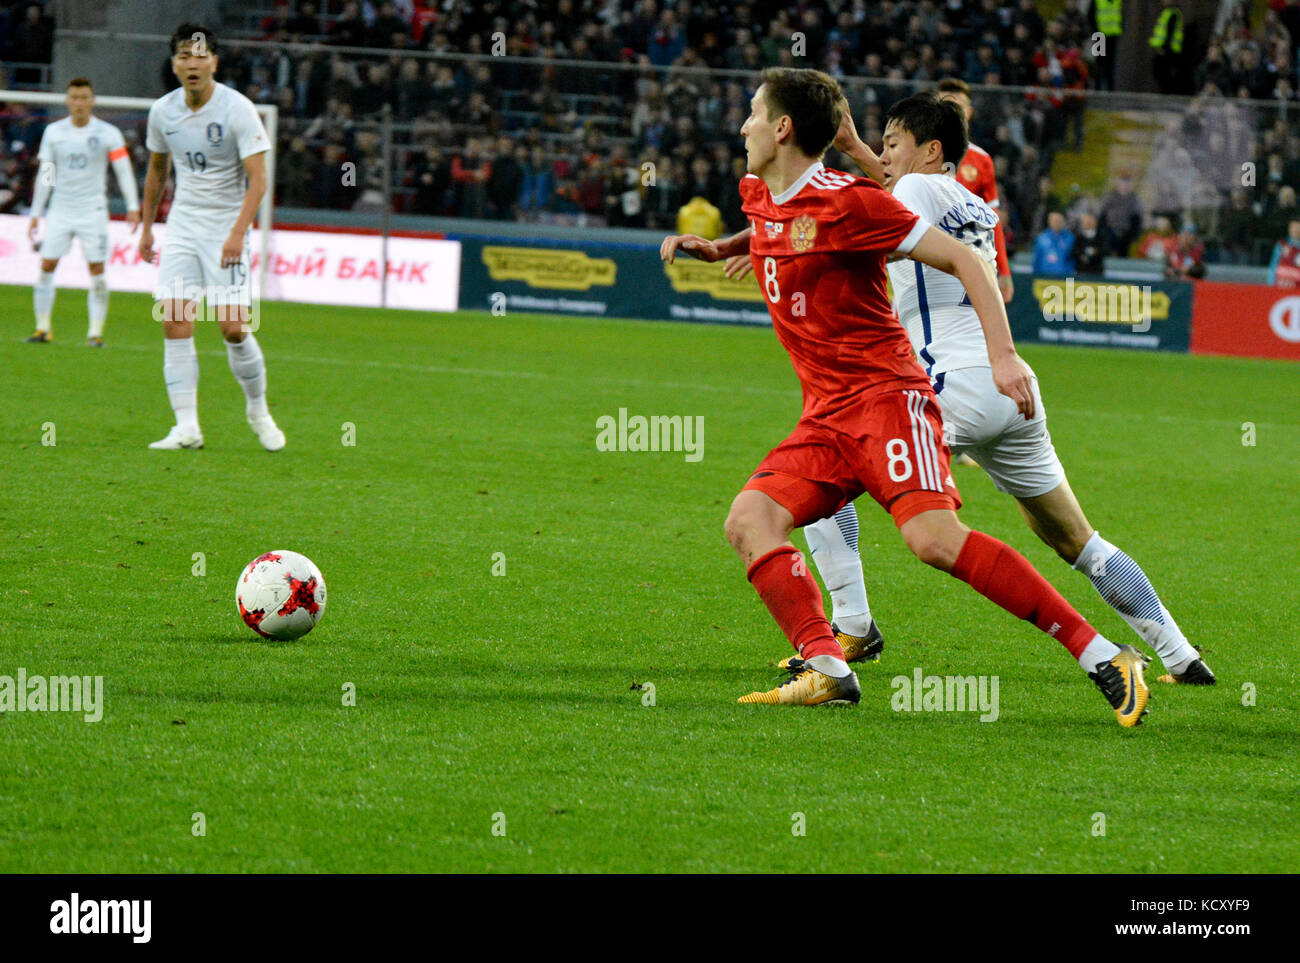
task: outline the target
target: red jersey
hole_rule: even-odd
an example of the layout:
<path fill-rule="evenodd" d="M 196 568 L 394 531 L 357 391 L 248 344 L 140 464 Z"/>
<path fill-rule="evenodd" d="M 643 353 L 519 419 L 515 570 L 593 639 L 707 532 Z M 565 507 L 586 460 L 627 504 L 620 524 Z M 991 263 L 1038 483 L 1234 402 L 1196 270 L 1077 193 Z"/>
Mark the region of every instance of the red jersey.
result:
<path fill-rule="evenodd" d="M 992 157 L 981 148 L 971 143 L 956 171 L 956 178 L 961 184 L 995 210 L 999 209 L 1000 204 Z M 995 228 L 995 248 L 997 255 L 997 270 L 1000 275 L 1010 275 L 1009 261 L 1006 249 L 1005 235 L 1000 222 Z"/>
<path fill-rule="evenodd" d="M 974 144 L 970 144 L 967 151 L 957 169 L 956 177 L 961 184 L 991 207 L 995 208 L 999 206 L 998 192 L 995 178 L 993 160 L 989 154 Z"/>
<path fill-rule="evenodd" d="M 756 275 L 765 296 L 777 336 L 790 355 L 803 390 L 803 419 L 830 416 L 865 394 L 914 388 L 930 391 L 930 382 L 917 362 L 905 330 L 894 315 L 886 291 L 886 256 L 894 252 L 909 253 L 929 226 L 876 182 L 827 168 L 817 161 L 780 196 L 774 198 L 765 183 L 751 173 L 739 183 L 744 212 L 751 223 L 750 253 Z"/>

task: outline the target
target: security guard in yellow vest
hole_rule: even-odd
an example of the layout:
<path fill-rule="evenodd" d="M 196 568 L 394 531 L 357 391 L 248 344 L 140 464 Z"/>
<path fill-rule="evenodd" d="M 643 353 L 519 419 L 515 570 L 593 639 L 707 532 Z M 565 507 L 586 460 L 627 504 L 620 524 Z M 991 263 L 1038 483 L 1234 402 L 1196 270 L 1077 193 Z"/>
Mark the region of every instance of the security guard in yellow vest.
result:
<path fill-rule="evenodd" d="M 693 234 L 712 241 L 723 233 L 723 223 L 721 214 L 718 208 L 703 197 L 695 196 L 680 209 L 677 218 L 677 233 L 682 234 Z"/>
<path fill-rule="evenodd" d="M 1161 93 L 1169 94 L 1182 92 L 1183 87 L 1181 74 L 1184 33 L 1184 16 L 1172 0 L 1163 0 L 1164 5 L 1149 40 L 1153 55 L 1153 73 Z"/>
<path fill-rule="evenodd" d="M 1118 57 L 1118 50 L 1123 24 L 1123 0 L 1093 0 L 1090 16 L 1095 34 L 1100 34 L 1101 45 L 1094 43 L 1092 47 L 1094 62 L 1094 74 L 1099 90 L 1114 90 L 1115 69 Z"/>

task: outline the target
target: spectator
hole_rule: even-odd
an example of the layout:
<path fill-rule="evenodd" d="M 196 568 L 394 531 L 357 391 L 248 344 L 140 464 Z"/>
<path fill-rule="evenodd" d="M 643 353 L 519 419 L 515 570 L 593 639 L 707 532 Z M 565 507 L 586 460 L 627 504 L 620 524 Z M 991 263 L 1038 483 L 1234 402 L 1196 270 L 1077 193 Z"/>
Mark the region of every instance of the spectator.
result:
<path fill-rule="evenodd" d="M 1223 239 L 1223 251 L 1230 262 L 1240 264 L 1250 263 L 1253 255 L 1252 242 L 1261 232 L 1261 222 L 1252 204 L 1249 192 L 1242 187 L 1232 191 L 1230 197 L 1230 205 L 1221 222 L 1221 235 Z"/>
<path fill-rule="evenodd" d="M 1074 236 L 1067 228 L 1064 214 L 1058 211 L 1052 211 L 1048 216 L 1048 227 L 1036 238 L 1033 256 L 1033 272 L 1038 275 L 1054 277 L 1062 277 L 1075 274 L 1075 263 L 1073 254 Z"/>
<path fill-rule="evenodd" d="M 676 213 L 682 202 L 682 192 L 676 174 L 677 166 L 669 157 L 663 157 L 656 163 L 654 180 L 647 188 L 643 203 L 646 215 L 647 226 L 654 229 L 670 231 L 675 228 Z"/>
<path fill-rule="evenodd" d="M 383 49 L 401 49 L 410 46 L 412 30 L 410 22 L 397 16 L 394 4 L 391 0 L 386 0 L 380 5 L 378 14 L 370 28 L 367 38 L 367 46 Z"/>
<path fill-rule="evenodd" d="M 1137 254 L 1139 258 L 1158 263 L 1163 270 L 1168 267 L 1171 253 L 1177 242 L 1170 220 L 1165 216 L 1157 216 L 1153 226 L 1138 244 Z"/>
<path fill-rule="evenodd" d="M 1292 187 L 1286 184 L 1278 190 L 1275 204 L 1266 213 L 1263 233 L 1265 237 L 1280 237 L 1286 234 L 1289 223 L 1293 220 L 1300 217 L 1300 209 L 1297 205 L 1297 191 Z"/>
<path fill-rule="evenodd" d="M 15 28 L 11 46 L 12 59 L 21 63 L 32 64 L 51 64 L 54 32 L 54 21 L 45 15 L 40 4 L 31 3 L 26 6 L 23 21 Z M 40 72 L 29 68 L 18 68 L 14 73 L 14 80 L 21 84 L 39 84 L 42 80 Z"/>
<path fill-rule="evenodd" d="M 286 26 L 289 39 L 295 42 L 300 42 L 306 38 L 312 38 L 320 35 L 322 31 L 322 24 L 318 15 L 316 5 L 312 0 L 302 0 L 295 15 L 287 21 Z"/>
<path fill-rule="evenodd" d="M 1294 288 L 1300 287 L 1300 217 L 1289 222 L 1287 235 L 1275 245 L 1269 266 L 1268 283 L 1279 287 Z"/>
<path fill-rule="evenodd" d="M 1094 214 L 1086 212 L 1081 215 L 1079 232 L 1076 236 L 1073 249 L 1078 273 L 1082 275 L 1102 275 L 1104 271 L 1104 251 L 1097 218 Z"/>
<path fill-rule="evenodd" d="M 413 213 L 435 216 L 441 216 L 447 213 L 450 184 L 450 168 L 438 147 L 429 146 L 416 166 L 415 173 L 415 193 L 412 205 Z"/>
<path fill-rule="evenodd" d="M 465 149 L 453 158 L 451 166 L 451 178 L 456 198 L 455 208 L 457 216 L 480 219 L 486 217 L 487 207 L 486 185 L 491 176 L 492 163 L 480 153 L 480 143 L 478 138 L 472 137 L 467 140 Z"/>
<path fill-rule="evenodd" d="M 516 206 L 522 191 L 524 176 L 524 169 L 520 157 L 524 149 L 520 147 L 517 152 L 509 138 L 502 136 L 497 140 L 497 157 L 493 164 L 487 187 L 487 194 L 490 207 L 489 215 L 495 219 L 510 220 L 516 218 Z"/>
<path fill-rule="evenodd" d="M 1205 272 L 1204 257 L 1204 246 L 1198 239 L 1194 225 L 1185 221 L 1169 253 L 1165 271 L 1166 278 L 1172 280 L 1196 280 L 1204 277 Z"/>
<path fill-rule="evenodd" d="M 519 205 L 522 211 L 535 213 L 548 209 L 555 187 L 555 179 L 551 165 L 545 161 L 541 146 L 534 146 L 527 164 L 523 166 Z"/>
<path fill-rule="evenodd" d="M 1134 193 L 1132 179 L 1125 174 L 1116 179 L 1113 189 L 1102 198 L 1100 216 L 1101 227 L 1106 253 L 1120 257 L 1128 257 L 1130 248 L 1137 240 L 1142 227 L 1143 215 L 1141 203 Z"/>
<path fill-rule="evenodd" d="M 353 0 L 348 0 L 339 18 L 331 26 L 328 33 L 329 43 L 337 46 L 356 47 L 366 46 L 368 34 L 359 4 Z"/>

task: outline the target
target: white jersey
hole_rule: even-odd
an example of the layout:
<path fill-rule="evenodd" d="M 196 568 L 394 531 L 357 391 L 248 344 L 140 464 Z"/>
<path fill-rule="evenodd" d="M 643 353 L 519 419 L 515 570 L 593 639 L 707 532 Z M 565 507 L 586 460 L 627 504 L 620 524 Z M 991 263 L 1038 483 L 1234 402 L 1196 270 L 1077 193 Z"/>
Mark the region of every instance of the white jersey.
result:
<path fill-rule="evenodd" d="M 960 279 L 911 259 L 901 259 L 888 264 L 895 309 L 925 369 L 933 378 L 959 368 L 989 365 L 987 347 L 979 320 Z M 910 173 L 901 177 L 893 189 L 893 196 L 930 225 L 976 250 L 990 266 L 997 262 L 993 231 L 999 220 L 996 212 L 953 178 L 943 174 Z"/>
<path fill-rule="evenodd" d="M 207 103 L 196 111 L 187 106 L 184 89 L 180 87 L 156 101 L 151 107 L 148 120 L 147 148 L 153 153 L 171 153 L 176 177 L 176 192 L 168 219 L 169 237 L 178 232 L 190 237 L 225 240 L 234 224 L 248 186 L 242 162 L 246 157 L 269 150 L 268 137 L 252 102 L 236 90 L 217 82 Z"/>
<path fill-rule="evenodd" d="M 49 125 L 44 131 L 37 156 L 42 165 L 53 165 L 52 175 L 46 179 L 53 191 L 48 214 L 67 220 L 105 219 L 108 215 L 107 194 L 107 171 L 109 163 L 128 156 L 122 132 L 114 125 L 92 116 L 84 126 L 75 126 L 69 116 Z M 33 216 L 40 216 L 44 196 L 42 192 L 33 206 Z"/>

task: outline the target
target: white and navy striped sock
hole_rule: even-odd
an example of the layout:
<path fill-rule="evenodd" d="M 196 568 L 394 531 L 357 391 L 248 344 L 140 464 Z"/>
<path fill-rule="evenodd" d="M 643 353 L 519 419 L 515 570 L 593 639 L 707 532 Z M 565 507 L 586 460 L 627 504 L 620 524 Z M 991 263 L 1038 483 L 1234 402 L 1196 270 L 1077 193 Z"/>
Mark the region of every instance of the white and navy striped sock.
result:
<path fill-rule="evenodd" d="M 833 516 L 806 526 L 804 531 L 815 566 L 832 599 L 832 620 L 841 631 L 854 636 L 865 636 L 869 630 L 871 619 L 858 547 L 859 523 L 853 504 L 849 503 Z"/>
<path fill-rule="evenodd" d="M 1087 575 L 1101 596 L 1157 654 L 1171 672 L 1178 673 L 1197 655 L 1160 599 L 1151 583 L 1139 565 L 1127 554 L 1094 532 L 1072 567 Z"/>

